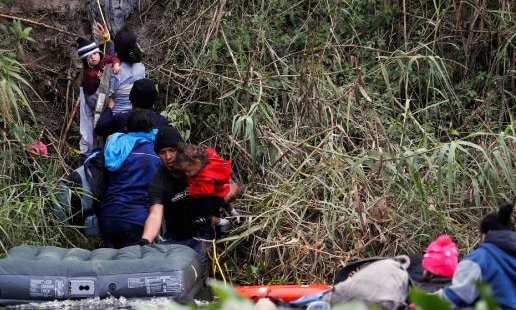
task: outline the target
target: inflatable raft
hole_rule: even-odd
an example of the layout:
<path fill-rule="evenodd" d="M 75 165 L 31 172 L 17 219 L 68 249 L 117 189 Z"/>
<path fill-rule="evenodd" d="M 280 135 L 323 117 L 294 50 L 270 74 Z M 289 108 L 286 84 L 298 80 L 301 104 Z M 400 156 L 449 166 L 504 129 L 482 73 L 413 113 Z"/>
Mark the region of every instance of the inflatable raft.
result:
<path fill-rule="evenodd" d="M 8 251 L 7 259 L 0 259 L 0 304 L 5 305 L 42 301 L 98 297 L 103 298 L 110 296 L 132 298 L 161 297 L 175 296 L 183 294 L 193 297 L 202 287 L 201 265 L 196 252 L 190 248 L 182 245 L 151 245 L 147 246 L 132 246 L 117 250 L 104 248 L 91 251 L 83 249 L 69 249 L 46 246 L 18 246 Z"/>

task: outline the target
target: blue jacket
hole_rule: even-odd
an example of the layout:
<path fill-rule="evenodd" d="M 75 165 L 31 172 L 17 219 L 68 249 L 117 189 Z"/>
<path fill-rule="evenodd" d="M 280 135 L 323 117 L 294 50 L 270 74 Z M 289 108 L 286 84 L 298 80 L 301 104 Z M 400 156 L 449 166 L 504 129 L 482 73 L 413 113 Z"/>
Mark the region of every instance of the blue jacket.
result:
<path fill-rule="evenodd" d="M 491 286 L 494 299 L 505 309 L 516 309 L 516 232 L 505 230 L 498 230 L 494 231 L 489 231 L 484 242 L 479 245 L 477 249 L 461 261 L 456 270 L 453 277 L 451 286 L 446 287 L 438 293 L 450 302 L 456 307 L 468 307 L 474 305 L 479 296 L 478 292 L 475 286 L 476 282 L 486 282 Z"/>
<path fill-rule="evenodd" d="M 123 222 L 136 224 L 143 226 L 149 213 L 148 206 L 148 186 L 157 171 L 160 167 L 160 160 L 153 148 L 153 142 L 149 141 L 138 141 L 125 159 L 118 170 L 107 172 L 107 188 L 105 198 L 102 202 L 98 216 L 101 223 L 103 219 L 116 219 Z"/>

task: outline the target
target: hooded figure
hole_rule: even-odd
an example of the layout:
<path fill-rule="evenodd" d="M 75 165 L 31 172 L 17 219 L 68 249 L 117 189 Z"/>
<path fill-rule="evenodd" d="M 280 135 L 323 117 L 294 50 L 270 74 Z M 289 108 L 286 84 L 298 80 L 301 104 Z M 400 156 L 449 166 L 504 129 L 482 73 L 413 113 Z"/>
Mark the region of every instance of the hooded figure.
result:
<path fill-rule="evenodd" d="M 116 35 L 113 40 L 115 46 L 115 50 L 121 62 L 120 66 L 121 70 L 119 74 L 110 75 L 109 88 L 107 94 L 109 98 L 108 101 L 108 105 L 112 105 L 112 112 L 116 114 L 124 112 L 128 112 L 132 110 L 132 104 L 129 97 L 132 88 L 135 81 L 145 78 L 145 65 L 141 62 L 142 58 L 142 53 L 138 46 L 136 36 L 132 31 L 125 27 L 124 26 Z"/>
<path fill-rule="evenodd" d="M 469 307 L 474 305 L 480 295 L 476 287 L 476 282 L 484 282 L 490 284 L 494 299 L 505 309 L 516 309 L 516 233 L 511 219 L 514 205 L 506 203 L 499 208 L 498 212 L 487 215 L 480 223 L 481 242 L 476 249 L 461 261 L 457 267 L 452 280 L 452 285 L 444 288 L 436 293 L 458 308 Z"/>
<path fill-rule="evenodd" d="M 160 160 L 154 151 L 154 141 L 157 133 L 157 129 L 152 129 L 152 124 L 147 110 L 133 112 L 126 125 L 128 133 L 115 133 L 108 140 L 104 149 L 104 164 L 107 169 L 106 178 L 106 192 L 97 213 L 100 231 L 107 246 L 119 248 L 138 244 L 149 212 L 148 207 L 148 187 L 154 175 L 160 168 Z"/>

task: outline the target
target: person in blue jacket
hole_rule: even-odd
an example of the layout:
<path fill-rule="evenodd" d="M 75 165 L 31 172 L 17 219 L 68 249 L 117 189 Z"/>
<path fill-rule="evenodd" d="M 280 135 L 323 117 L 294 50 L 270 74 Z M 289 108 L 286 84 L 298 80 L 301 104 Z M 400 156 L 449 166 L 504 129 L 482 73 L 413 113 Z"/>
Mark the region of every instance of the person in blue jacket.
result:
<path fill-rule="evenodd" d="M 133 111 L 127 122 L 127 133 L 115 133 L 108 139 L 104 151 L 105 166 L 107 170 L 107 186 L 105 195 L 97 215 L 101 234 L 107 246 L 118 248 L 139 244 L 145 222 L 149 213 L 148 202 L 148 187 L 151 180 L 160 167 L 160 160 L 154 150 L 154 142 L 157 130 L 152 128 L 152 122 L 147 111 Z"/>
<path fill-rule="evenodd" d="M 476 249 L 460 262 L 454 274 L 451 285 L 436 292 L 456 308 L 460 308 L 473 306 L 480 296 L 476 286 L 476 282 L 484 282 L 490 285 L 495 299 L 503 309 L 516 309 L 516 234 L 511 218 L 514 205 L 506 203 L 501 206 L 498 212 L 487 215 L 481 222 L 480 228 L 481 236 L 481 242 Z"/>

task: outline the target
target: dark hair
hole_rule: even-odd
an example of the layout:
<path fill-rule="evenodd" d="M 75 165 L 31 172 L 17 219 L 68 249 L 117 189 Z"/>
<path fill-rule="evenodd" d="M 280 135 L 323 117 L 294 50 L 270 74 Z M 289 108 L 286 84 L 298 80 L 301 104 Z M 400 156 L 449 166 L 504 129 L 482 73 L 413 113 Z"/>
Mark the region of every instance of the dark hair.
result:
<path fill-rule="evenodd" d="M 499 208 L 498 212 L 492 213 L 483 218 L 480 224 L 480 230 L 482 234 L 486 234 L 489 230 L 509 230 L 514 231 L 514 227 L 512 223 L 512 218 L 511 220 L 514 204 L 509 203 L 505 202 Z"/>
<path fill-rule="evenodd" d="M 153 126 L 148 110 L 140 110 L 136 111 L 132 111 L 130 116 L 127 122 L 126 128 L 127 132 L 149 132 L 152 130 Z"/>
<path fill-rule="evenodd" d="M 115 50 L 119 59 L 124 62 L 130 64 L 141 62 L 142 58 L 142 53 L 137 44 L 137 39 L 135 34 L 128 28 L 125 25 L 116 35 L 113 41 L 115 46 Z"/>
<path fill-rule="evenodd" d="M 129 95 L 129 100 L 131 101 L 133 108 L 135 107 L 145 109 L 151 109 L 156 101 L 157 96 L 157 92 L 155 84 L 152 80 L 145 78 L 135 81 Z"/>
<path fill-rule="evenodd" d="M 177 150 L 176 161 L 177 165 L 180 166 L 184 164 L 195 164 L 197 160 L 201 162 L 201 167 L 205 167 L 208 162 L 208 156 L 206 151 L 206 147 L 201 145 L 196 145 L 184 143 L 179 143 Z"/>

